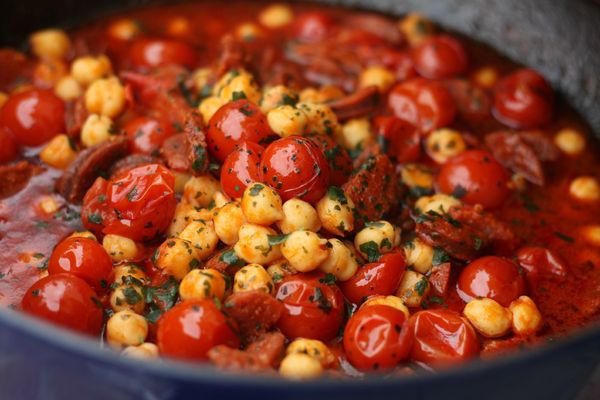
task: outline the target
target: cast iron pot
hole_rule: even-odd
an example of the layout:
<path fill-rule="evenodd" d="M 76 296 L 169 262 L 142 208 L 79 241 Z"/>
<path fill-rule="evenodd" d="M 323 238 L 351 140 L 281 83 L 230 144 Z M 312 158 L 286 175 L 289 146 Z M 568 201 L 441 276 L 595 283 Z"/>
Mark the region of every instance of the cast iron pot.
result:
<path fill-rule="evenodd" d="M 593 326 L 572 335 L 569 339 L 551 343 L 538 349 L 514 354 L 485 362 L 479 361 L 438 373 L 393 378 L 373 377 L 362 380 L 325 380 L 297 383 L 266 376 L 225 374 L 205 365 L 179 363 L 170 361 L 152 362 L 126 359 L 107 349 L 102 349 L 98 343 L 9 310 L 0 310 L 0 399 L 198 399 L 342 399 L 346 400 L 407 399 L 573 399 L 600 360 L 600 326 Z M 377 10 L 398 15 L 413 10 L 420 11 L 447 27 L 488 43 L 516 60 L 540 70 L 575 108 L 586 118 L 596 133 L 600 133 L 600 15 L 600 4 L 586 0 L 321 0 L 325 2 Z M 0 17 L 0 45 L 20 45 L 28 33 L 43 26 L 79 26 L 96 16 L 147 3 L 143 0 L 86 1 L 78 0 L 4 0 Z"/>

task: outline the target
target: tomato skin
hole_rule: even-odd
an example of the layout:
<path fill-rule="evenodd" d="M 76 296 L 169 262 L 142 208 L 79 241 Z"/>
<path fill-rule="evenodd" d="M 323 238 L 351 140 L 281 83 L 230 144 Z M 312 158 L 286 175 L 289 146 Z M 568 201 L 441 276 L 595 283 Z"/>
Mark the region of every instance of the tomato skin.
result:
<path fill-rule="evenodd" d="M 125 133 L 129 139 L 131 153 L 151 155 L 157 154 L 165 139 L 166 139 L 175 133 L 173 126 L 163 119 L 157 119 L 142 116 L 133 119 L 127 122 L 123 128 Z"/>
<path fill-rule="evenodd" d="M 277 137 L 272 131 L 269 126 L 265 115 L 258 106 L 245 99 L 240 99 L 226 104 L 217 110 L 209 122 L 208 128 L 206 132 L 206 137 L 209 153 L 214 157 L 223 162 L 230 153 L 234 151 L 235 146 L 247 141 L 259 144 L 264 144 Z"/>
<path fill-rule="evenodd" d="M 427 40 L 411 50 L 415 68 L 420 75 L 429 79 L 438 79 L 449 78 L 465 72 L 468 66 L 468 60 L 466 52 L 461 43 L 456 39 L 447 35 L 437 35 Z"/>
<path fill-rule="evenodd" d="M 0 127 L 0 164 L 8 163 L 14 159 L 17 155 L 19 150 L 14 138 L 10 132 L 6 128 Z"/>
<path fill-rule="evenodd" d="M 234 151 L 229 154 L 222 165 L 220 179 L 222 188 L 225 194 L 232 199 L 240 198 L 248 184 L 252 182 L 257 182 L 261 180 L 260 167 L 260 161 L 265 148 L 253 142 L 244 141 L 235 147 Z"/>
<path fill-rule="evenodd" d="M 506 258 L 495 256 L 486 256 L 473 261 L 462 270 L 458 278 L 457 289 L 459 296 L 466 302 L 479 297 L 485 297 L 493 299 L 502 305 L 508 307 L 512 301 L 525 293 L 525 283 L 520 273 L 517 265 L 511 260 Z"/>
<path fill-rule="evenodd" d="M 212 300 L 189 300 L 178 304 L 163 314 L 157 323 L 157 343 L 160 353 L 174 358 L 192 360 L 207 360 L 207 352 L 216 345 L 224 345 L 234 348 L 240 347 L 240 340 L 235 331 L 235 324 L 220 311 Z"/>
<path fill-rule="evenodd" d="M 328 162 L 330 174 L 329 184 L 335 186 L 341 186 L 347 181 L 353 169 L 352 160 L 348 152 L 344 147 L 336 143 L 329 135 L 316 135 L 308 137 L 318 145 Z"/>
<path fill-rule="evenodd" d="M 385 140 L 386 146 L 386 153 L 394 160 L 399 163 L 403 163 L 417 161 L 421 155 L 420 136 L 419 130 L 409 123 L 394 116 L 378 116 L 373 121 L 374 129 L 377 135 Z"/>
<path fill-rule="evenodd" d="M 66 327 L 79 332 L 97 336 L 102 329 L 103 319 L 103 312 L 100 302 L 93 289 L 83 280 L 72 274 L 60 273 L 46 276 L 34 283 L 27 291 L 22 300 L 22 310 L 52 323 Z"/>
<path fill-rule="evenodd" d="M 48 141 L 58 134 L 65 132 L 65 103 L 50 90 L 29 89 L 18 93 L 12 94 L 0 110 L 0 125 L 10 131 L 18 144 L 25 146 L 38 146 Z"/>
<path fill-rule="evenodd" d="M 501 80 L 497 85 L 494 92 L 493 113 L 497 120 L 506 125 L 513 128 L 526 129 L 534 128 L 543 126 L 551 122 L 553 111 L 554 94 L 552 89 L 545 79 L 538 73 L 531 69 L 521 69 L 514 72 Z"/>
<path fill-rule="evenodd" d="M 368 297 L 376 295 L 390 295 L 395 293 L 401 281 L 406 269 L 406 264 L 404 256 L 402 252 L 395 251 L 390 253 L 385 254 L 376 262 L 366 264 L 357 271 L 355 275 L 348 280 L 340 283 L 339 285 L 346 298 L 354 304 L 360 304 L 365 301 Z"/>
<path fill-rule="evenodd" d="M 306 42 L 317 42 L 327 38 L 332 32 L 335 27 L 335 23 L 329 15 L 319 12 L 309 12 L 298 15 L 296 18 L 292 30 L 296 39 Z"/>
<path fill-rule="evenodd" d="M 456 193 L 461 187 L 467 192 L 460 200 L 470 204 L 479 204 L 488 209 L 496 208 L 502 205 L 510 193 L 508 186 L 510 177 L 505 168 L 488 152 L 484 150 L 468 150 L 446 162 L 442 167 L 437 178 L 437 183 L 441 192 L 448 194 Z"/>
<path fill-rule="evenodd" d="M 372 305 L 358 310 L 349 320 L 344 331 L 343 346 L 349 362 L 356 368 L 362 371 L 388 369 L 394 368 L 403 360 L 407 358 L 411 350 L 412 340 L 412 335 L 407 318 L 403 312 L 395 308 L 384 305 Z"/>
<path fill-rule="evenodd" d="M 107 288 L 107 282 L 112 272 L 112 261 L 102 245 L 92 239 L 80 237 L 69 237 L 60 242 L 53 251 L 49 260 L 48 269 L 48 274 L 68 273 L 77 276 L 85 281 L 97 291 Z"/>
<path fill-rule="evenodd" d="M 326 276 L 318 271 L 306 274 L 302 273 L 288 276 L 283 279 L 277 290 L 275 297 L 284 304 L 285 309 L 278 323 L 278 327 L 284 335 L 290 339 L 301 337 L 326 341 L 335 338 L 344 318 L 344 302 L 342 293 L 336 285 L 328 285 L 320 281 Z M 315 297 L 327 299 L 321 302 L 315 301 Z"/>
<path fill-rule="evenodd" d="M 260 169 L 262 176 L 262 181 L 277 190 L 284 202 L 292 198 L 296 197 L 313 204 L 320 200 L 327 190 L 330 173 L 329 166 L 323 153 L 315 143 L 307 138 L 296 136 L 289 137 L 280 139 L 272 143 L 266 148 L 261 161 Z"/>
<path fill-rule="evenodd" d="M 130 48 L 130 59 L 133 64 L 138 67 L 155 67 L 173 64 L 194 68 L 198 60 L 198 55 L 194 48 L 185 42 L 173 39 L 149 39 L 145 38 L 136 40 Z"/>
<path fill-rule="evenodd" d="M 552 279 L 560 281 L 565 280 L 568 271 L 566 262 L 557 254 L 551 250 L 543 247 L 530 246 L 522 248 L 517 252 L 517 259 L 520 266 L 525 270 L 527 280 L 533 282 L 543 279 Z"/>
<path fill-rule="evenodd" d="M 455 311 L 441 309 L 420 311 L 411 316 L 410 325 L 413 336 L 413 345 L 410 360 L 432 366 L 443 366 L 463 362 L 478 355 L 480 347 L 478 339 L 475 331 L 468 321 Z"/>

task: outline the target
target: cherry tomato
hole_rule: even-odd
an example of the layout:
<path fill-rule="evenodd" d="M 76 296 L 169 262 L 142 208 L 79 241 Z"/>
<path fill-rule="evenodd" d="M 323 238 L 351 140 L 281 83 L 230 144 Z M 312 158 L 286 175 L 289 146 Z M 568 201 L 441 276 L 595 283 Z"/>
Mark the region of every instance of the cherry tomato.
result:
<path fill-rule="evenodd" d="M 190 300 L 180 303 L 164 313 L 157 323 L 157 344 L 161 354 L 175 358 L 193 360 L 206 360 L 208 351 L 215 346 L 224 345 L 234 348 L 240 347 L 240 340 L 237 334 L 235 324 L 222 313 L 212 300 Z"/>
<path fill-rule="evenodd" d="M 520 249 L 517 254 L 518 263 L 526 271 L 526 278 L 530 281 L 534 282 L 541 279 L 554 279 L 560 281 L 565 279 L 567 272 L 567 264 L 560 256 L 551 250 L 543 247 L 533 247 L 525 247 Z"/>
<path fill-rule="evenodd" d="M 357 271 L 355 275 L 348 280 L 340 283 L 339 285 L 347 299 L 355 304 L 359 304 L 365 301 L 369 297 L 375 295 L 391 295 L 397 290 L 406 269 L 406 262 L 403 253 L 395 251 L 384 255 L 376 262 L 366 264 Z"/>
<path fill-rule="evenodd" d="M 164 232 L 168 228 L 174 213 L 176 202 L 174 189 L 175 177 L 166 167 L 156 164 L 149 164 L 133 168 L 112 178 L 108 182 L 101 178 L 97 179 L 84 198 L 82 213 L 82 221 L 85 227 L 91 231 L 124 236 L 136 241 L 149 240 Z"/>
<path fill-rule="evenodd" d="M 175 133 L 173 126 L 163 119 L 158 119 L 146 117 L 138 117 L 127 122 L 123 128 L 124 132 L 130 140 L 130 151 L 133 153 L 138 153 L 150 155 L 155 155 L 157 154 L 165 139 Z"/>
<path fill-rule="evenodd" d="M 373 123 L 375 132 L 378 136 L 378 142 L 383 141 L 386 153 L 394 160 L 399 163 L 404 163 L 417 161 L 421 155 L 420 136 L 419 130 L 409 123 L 396 117 L 390 116 L 379 116 L 374 119 Z"/>
<path fill-rule="evenodd" d="M 307 138 L 296 136 L 292 136 L 275 141 L 269 145 L 264 152 L 261 162 L 262 181 L 276 189 L 284 201 L 297 197 L 311 203 L 315 203 L 320 200 L 327 190 L 330 175 L 329 166 L 323 153 L 315 143 Z"/>
<path fill-rule="evenodd" d="M 72 274 L 61 273 L 46 276 L 35 283 L 27 290 L 22 300 L 22 307 L 23 311 L 56 324 L 69 328 L 76 331 L 93 335 L 99 334 L 102 328 L 103 320 L 103 311 L 101 303 L 93 289 L 83 280 Z"/>
<path fill-rule="evenodd" d="M 187 43 L 173 39 L 145 39 L 137 39 L 130 48 L 130 59 L 135 66 L 142 67 L 155 67 L 173 64 L 194 68 L 198 60 L 198 55 L 195 49 Z"/>
<path fill-rule="evenodd" d="M 220 161 L 224 161 L 228 155 L 234 151 L 236 145 L 240 144 L 244 141 L 247 141 L 260 144 L 264 144 L 277 137 L 272 131 L 269 126 L 265 116 L 258 106 L 245 99 L 240 99 L 226 104 L 219 109 L 210 120 L 206 135 L 207 142 L 209 153 Z"/>
<path fill-rule="evenodd" d="M 467 80 L 461 79 L 453 79 L 442 82 L 451 95 L 457 108 L 457 112 L 464 121 L 471 122 L 479 122 L 485 120 L 491 116 L 491 98 L 485 90 L 471 83 Z"/>
<path fill-rule="evenodd" d="M 0 164 L 7 163 L 13 160 L 17 156 L 18 152 L 18 148 L 14 138 L 11 132 L 9 132 L 6 128 L 0 127 Z"/>
<path fill-rule="evenodd" d="M 461 43 L 456 39 L 447 35 L 438 35 L 430 38 L 412 49 L 412 54 L 415 68 L 420 75 L 426 78 L 435 79 L 449 78 L 460 74 L 466 71 L 468 64 L 467 54 Z"/>
<path fill-rule="evenodd" d="M 299 15 L 295 20 L 293 25 L 292 30 L 296 39 L 306 42 L 317 42 L 327 38 L 332 32 L 335 27 L 335 23 L 329 15 L 321 12 L 308 12 Z"/>
<path fill-rule="evenodd" d="M 466 302 L 479 297 L 491 298 L 506 307 L 514 300 L 525 293 L 525 284 L 518 267 L 512 260 L 506 258 L 495 256 L 486 256 L 473 261 L 464 268 L 460 273 L 457 285 L 457 290 L 460 297 Z"/>
<path fill-rule="evenodd" d="M 328 162 L 330 173 L 329 184 L 335 186 L 341 186 L 347 181 L 353 169 L 352 160 L 348 152 L 344 147 L 336 143 L 329 135 L 314 135 L 309 138 L 318 145 Z"/>
<path fill-rule="evenodd" d="M 12 133 L 15 140 L 20 144 L 26 146 L 38 146 L 48 141 L 58 134 L 65 132 L 65 107 L 64 102 L 51 91 L 47 90 L 30 89 L 25 91 L 11 95 L 0 110 L 0 125 L 7 129 Z"/>
<path fill-rule="evenodd" d="M 245 189 L 249 183 L 260 181 L 261 177 L 260 172 L 260 161 L 264 150 L 262 146 L 252 142 L 244 141 L 235 147 L 234 151 L 229 154 L 222 165 L 220 178 L 222 188 L 226 195 L 233 199 L 241 197 Z"/>
<path fill-rule="evenodd" d="M 392 88 L 388 98 L 388 105 L 396 117 L 406 121 L 417 127 L 423 132 L 427 132 L 448 125 L 455 117 L 456 109 L 453 101 L 448 91 L 438 82 L 426 80 L 422 78 L 416 78 L 399 84 Z"/>
<path fill-rule="evenodd" d="M 356 368 L 363 371 L 389 369 L 396 367 L 401 361 L 407 358 L 411 350 L 412 336 L 408 321 L 404 313 L 396 308 L 384 305 L 372 305 L 358 310 L 349 320 L 344 331 L 343 344 L 346 356 L 351 364 Z"/>
<path fill-rule="evenodd" d="M 327 341 L 335 338 L 344 318 L 344 302 L 342 293 L 335 284 L 327 284 L 324 279 L 325 275 L 319 272 L 315 272 L 307 274 L 296 274 L 285 277 L 279 286 L 275 297 L 284 304 L 285 309 L 278 323 L 278 327 L 285 336 L 291 339 L 299 337 Z"/>
<path fill-rule="evenodd" d="M 482 150 L 468 150 L 446 162 L 442 167 L 437 178 L 439 189 L 444 193 L 451 194 L 461 192 L 461 200 L 470 204 L 480 204 L 486 208 L 495 208 L 501 206 L 509 195 L 510 191 L 508 187 L 509 175 L 506 170 L 489 152 Z"/>
<path fill-rule="evenodd" d="M 48 274 L 69 273 L 74 275 L 84 280 L 98 291 L 107 287 L 107 283 L 112 271 L 112 261 L 102 245 L 92 239 L 80 237 L 71 237 L 62 241 L 55 247 L 49 260 L 48 269 Z"/>
<path fill-rule="evenodd" d="M 473 328 L 467 320 L 454 311 L 442 309 L 420 311 L 410 317 L 410 325 L 413 336 L 413 343 L 411 355 L 411 360 L 433 366 L 441 366 L 461 362 L 477 356 L 480 348 L 477 336 Z"/>
<path fill-rule="evenodd" d="M 533 70 L 529 69 L 521 69 L 502 79 L 497 85 L 494 92 L 493 115 L 502 123 L 513 128 L 529 129 L 538 127 L 548 124 L 552 118 L 554 95 L 552 88 L 540 74 Z"/>

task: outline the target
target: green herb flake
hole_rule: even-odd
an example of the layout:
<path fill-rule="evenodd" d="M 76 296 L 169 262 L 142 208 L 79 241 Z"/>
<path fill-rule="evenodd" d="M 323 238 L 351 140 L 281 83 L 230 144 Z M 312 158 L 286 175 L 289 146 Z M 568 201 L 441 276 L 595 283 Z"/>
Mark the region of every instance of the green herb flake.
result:
<path fill-rule="evenodd" d="M 365 254 L 369 262 L 376 262 L 379 258 L 380 256 L 379 247 L 376 242 L 372 241 L 369 241 L 364 243 L 359 246 L 359 251 L 360 249 L 361 253 Z"/>
<path fill-rule="evenodd" d="M 448 254 L 442 249 L 438 247 L 435 247 L 432 259 L 432 265 L 434 266 L 449 262 L 450 262 L 450 258 Z"/>
<path fill-rule="evenodd" d="M 225 263 L 230 266 L 240 266 L 240 267 L 245 265 L 245 262 L 237 256 L 237 255 L 233 249 L 223 252 L 219 258 L 219 260 Z"/>

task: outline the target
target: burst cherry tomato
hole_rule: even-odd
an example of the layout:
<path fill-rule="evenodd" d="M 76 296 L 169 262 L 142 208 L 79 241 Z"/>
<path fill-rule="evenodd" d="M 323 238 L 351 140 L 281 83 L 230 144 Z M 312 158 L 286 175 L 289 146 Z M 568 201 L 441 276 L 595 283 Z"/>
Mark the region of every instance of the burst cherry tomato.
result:
<path fill-rule="evenodd" d="M 224 161 L 229 154 L 234 150 L 236 145 L 240 144 L 245 141 L 261 144 L 265 144 L 270 140 L 277 137 L 270 128 L 267 122 L 266 117 L 259 107 L 245 99 L 241 99 L 226 104 L 219 109 L 213 116 L 210 121 L 206 134 L 207 143 L 210 154 L 219 160 Z"/>
<path fill-rule="evenodd" d="M 327 284 L 324 279 L 325 274 L 315 272 L 308 274 L 298 274 L 285 277 L 278 288 L 276 298 L 283 303 L 285 310 L 278 323 L 279 330 L 291 339 L 301 337 L 326 341 L 335 338 L 344 318 L 344 302 L 342 293 L 335 284 Z"/>
<path fill-rule="evenodd" d="M 18 148 L 14 138 L 11 132 L 9 132 L 6 128 L 0 127 L 0 164 L 7 163 L 13 160 L 17 156 L 18 152 Z"/>
<path fill-rule="evenodd" d="M 140 39 L 135 41 L 130 50 L 130 58 L 134 65 L 141 67 L 155 67 L 173 64 L 184 66 L 192 68 L 197 64 L 198 55 L 194 48 L 184 42 L 172 39 Z"/>
<path fill-rule="evenodd" d="M 47 90 L 31 89 L 11 95 L 0 110 L 0 125 L 10 131 L 17 142 L 22 145 L 27 146 L 38 146 L 48 141 L 58 134 L 65 132 L 65 107 L 64 102 L 51 91 Z"/>
<path fill-rule="evenodd" d="M 384 305 L 372 305 L 358 310 L 349 320 L 344 331 L 343 345 L 349 362 L 356 368 L 363 371 L 389 369 L 394 368 L 403 360 L 407 358 L 411 350 L 412 337 L 407 318 L 403 312 L 395 308 Z"/>
<path fill-rule="evenodd" d="M 151 155 L 157 154 L 165 139 L 175 133 L 174 127 L 165 120 L 146 117 L 138 117 L 127 122 L 123 128 L 124 132 L 130 140 L 130 152 Z"/>
<path fill-rule="evenodd" d="M 412 361 L 438 366 L 447 365 L 464 361 L 477 356 L 480 347 L 476 333 L 468 321 L 452 310 L 437 309 L 417 312 L 410 319 L 410 325 L 413 336 L 413 343 L 411 355 Z"/>
<path fill-rule="evenodd" d="M 541 279 L 554 279 L 559 281 L 565 279 L 567 272 L 567 264 L 560 256 L 551 250 L 543 247 L 535 247 L 525 247 L 520 249 L 517 254 L 518 264 L 525 270 L 528 281 L 534 282 Z"/>
<path fill-rule="evenodd" d="M 102 245 L 92 239 L 80 237 L 66 238 L 55 247 L 49 260 L 48 269 L 49 274 L 68 273 L 75 275 L 84 280 L 98 291 L 106 287 L 106 283 L 108 280 L 112 271 L 112 261 Z"/>
<path fill-rule="evenodd" d="M 22 301 L 22 307 L 23 311 L 56 324 L 87 334 L 96 335 L 100 333 L 103 322 L 103 310 L 100 302 L 93 289 L 83 280 L 72 274 L 59 273 L 47 276 L 39 280 L 30 287 L 25 294 Z"/>
<path fill-rule="evenodd" d="M 506 307 L 514 300 L 525 293 L 525 284 L 518 267 L 512 260 L 506 258 L 494 256 L 487 256 L 475 260 L 469 264 L 461 271 L 457 285 L 459 296 L 466 302 L 479 297 L 491 298 Z"/>
<path fill-rule="evenodd" d="M 502 123 L 513 128 L 527 129 L 539 127 L 548 124 L 552 118 L 554 95 L 553 90 L 543 77 L 535 71 L 530 69 L 521 69 L 502 79 L 495 89 L 493 114 Z"/>
<path fill-rule="evenodd" d="M 107 181 L 99 177 L 85 195 L 82 213 L 82 221 L 85 227 L 95 232 L 101 232 L 105 234 L 115 234 L 127 237 L 137 241 L 152 239 L 166 230 L 170 223 L 173 216 L 176 204 L 174 189 L 175 177 L 168 169 L 155 163 L 133 168 Z"/>
<path fill-rule="evenodd" d="M 252 142 L 245 141 L 235 147 L 233 152 L 228 155 L 223 164 L 221 170 L 221 185 L 226 195 L 233 199 L 241 197 L 245 189 L 249 183 L 260 181 L 261 177 L 260 172 L 260 161 L 264 150 L 262 146 Z"/>
<path fill-rule="evenodd" d="M 412 50 L 412 55 L 414 62 L 415 68 L 421 76 L 431 79 L 439 79 L 452 77 L 460 74 L 466 71 L 468 64 L 467 55 L 465 50 L 461 43 L 456 39 L 447 35 L 439 35 L 431 38 L 420 44 Z"/>
<path fill-rule="evenodd" d="M 327 38 L 334 28 L 335 24 L 332 18 L 327 14 L 319 12 L 308 12 L 299 15 L 294 21 L 293 30 L 295 38 L 307 42 L 317 42 Z"/>
<path fill-rule="evenodd" d="M 235 323 L 226 317 L 217 307 L 213 300 L 203 300 L 190 300 L 182 302 L 164 313 L 157 323 L 157 344 L 161 354 L 175 358 L 193 360 L 206 360 L 208 351 L 215 346 L 224 345 L 234 348 L 239 348 L 240 340 L 235 331 Z"/>
<path fill-rule="evenodd" d="M 319 147 L 325 156 L 328 162 L 330 173 L 329 185 L 338 186 L 343 185 L 347 180 L 353 170 L 352 161 L 348 152 L 344 147 L 336 143 L 329 135 L 315 135 L 310 137 Z"/>
<path fill-rule="evenodd" d="M 315 143 L 307 138 L 296 136 L 278 139 L 266 148 L 261 161 L 262 180 L 277 190 L 284 201 L 297 197 L 311 203 L 315 203 L 320 200 L 327 190 L 329 179 L 329 166 L 323 153 Z"/>
<path fill-rule="evenodd" d="M 416 78 L 405 82 L 401 83 L 393 87 L 388 97 L 388 105 L 396 117 L 404 120 L 412 124 L 418 128 L 423 132 L 427 132 L 447 125 L 454 119 L 456 111 L 452 98 L 446 89 L 439 82 L 431 81 L 420 78 Z"/>
<path fill-rule="evenodd" d="M 419 159 L 421 153 L 420 140 L 420 135 L 419 130 L 409 123 L 393 116 L 380 116 L 375 118 L 373 122 L 375 131 L 378 136 L 384 140 L 386 153 L 394 160 L 400 163 L 416 161 Z"/>
<path fill-rule="evenodd" d="M 471 204 L 480 204 L 487 208 L 493 208 L 501 206 L 510 193 L 508 186 L 509 176 L 506 170 L 489 152 L 482 150 L 469 150 L 451 159 L 443 165 L 438 176 L 437 181 L 439 188 L 443 193 L 452 194 L 460 193 L 462 201 Z"/>

